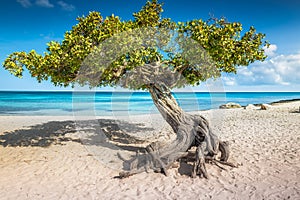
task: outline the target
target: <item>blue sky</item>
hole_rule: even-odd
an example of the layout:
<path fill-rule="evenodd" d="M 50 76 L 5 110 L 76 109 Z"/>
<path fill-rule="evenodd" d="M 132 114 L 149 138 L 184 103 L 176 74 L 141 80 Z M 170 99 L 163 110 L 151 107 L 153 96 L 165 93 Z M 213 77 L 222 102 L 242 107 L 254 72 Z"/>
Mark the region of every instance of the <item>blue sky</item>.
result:
<path fill-rule="evenodd" d="M 215 17 L 225 17 L 231 22 L 236 21 L 241 22 L 246 31 L 252 24 L 259 32 L 266 33 L 266 39 L 272 44 L 266 51 L 269 57 L 264 63 L 257 62 L 247 67 L 241 67 L 238 71 L 238 75 L 226 75 L 222 79 L 225 91 L 300 91 L 300 0 L 254 0 L 250 1 L 232 0 L 208 0 L 204 1 L 200 0 L 164 0 L 164 10 L 163 17 L 169 17 L 176 21 L 185 21 L 197 18 L 207 19 L 212 15 Z M 65 31 L 70 30 L 72 26 L 76 23 L 76 17 L 88 14 L 89 11 L 99 11 L 104 17 L 113 14 L 120 16 L 124 20 L 132 19 L 132 13 L 138 11 L 146 1 L 142 0 L 90 0 L 86 1 L 78 0 L 0 0 L 1 4 L 0 11 L 2 15 L 0 19 L 1 28 L 0 35 L 0 61 L 2 64 L 6 56 L 15 51 L 29 51 L 33 49 L 40 53 L 44 52 L 46 48 L 46 43 L 52 40 L 62 40 Z M 11 75 L 1 67 L 0 70 L 0 90 L 61 90 L 64 88 L 58 88 L 53 86 L 48 82 L 39 83 L 26 72 L 21 80 Z M 205 83 L 202 87 L 193 88 L 193 90 L 207 90 Z M 105 91 L 110 88 L 104 88 Z"/>

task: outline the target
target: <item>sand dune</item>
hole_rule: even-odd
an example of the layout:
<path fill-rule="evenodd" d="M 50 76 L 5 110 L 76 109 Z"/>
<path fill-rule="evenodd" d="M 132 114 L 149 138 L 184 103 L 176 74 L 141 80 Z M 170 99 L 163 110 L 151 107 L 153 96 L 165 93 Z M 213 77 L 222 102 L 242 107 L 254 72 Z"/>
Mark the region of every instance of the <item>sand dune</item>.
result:
<path fill-rule="evenodd" d="M 222 139 L 230 142 L 231 152 L 230 160 L 240 166 L 236 168 L 225 167 L 225 171 L 213 165 L 207 165 L 209 175 L 209 179 L 195 178 L 189 178 L 191 166 L 182 162 L 178 168 L 169 169 L 171 174 L 167 177 L 162 174 L 152 173 L 141 173 L 122 180 L 114 178 L 120 171 L 122 164 L 114 155 L 121 150 L 117 145 L 110 146 L 98 145 L 103 143 L 106 139 L 93 135 L 100 130 L 109 133 L 114 133 L 115 140 L 121 143 L 122 137 L 115 137 L 116 135 L 126 133 L 129 140 L 136 142 L 130 136 L 134 134 L 135 138 L 145 138 L 149 141 L 161 138 L 167 138 L 168 127 L 158 115 L 111 117 L 93 119 L 69 117 L 29 116 L 0 116 L 0 188 L 1 194 L 0 199 L 162 199 L 300 199 L 300 124 L 299 101 L 277 104 L 268 110 L 247 110 L 241 109 L 205 111 L 199 113 L 210 119 L 214 130 Z M 123 154 L 134 153 L 135 148 L 122 150 Z M 134 148 L 144 147 L 145 143 L 141 143 Z"/>

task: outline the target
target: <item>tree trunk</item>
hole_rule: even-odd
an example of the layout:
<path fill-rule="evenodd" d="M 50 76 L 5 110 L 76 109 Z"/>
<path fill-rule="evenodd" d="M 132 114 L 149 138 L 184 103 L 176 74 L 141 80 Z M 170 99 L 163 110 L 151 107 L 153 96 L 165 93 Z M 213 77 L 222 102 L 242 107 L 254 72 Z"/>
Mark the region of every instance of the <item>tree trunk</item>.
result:
<path fill-rule="evenodd" d="M 200 116 L 191 115 L 183 111 L 179 106 L 168 88 L 164 85 L 149 84 L 149 91 L 152 97 L 154 103 L 163 117 L 172 128 L 176 136 L 175 141 L 162 142 L 160 141 L 152 143 L 146 147 L 146 154 L 140 155 L 138 152 L 136 158 L 130 161 L 130 171 L 120 173 L 120 177 L 125 177 L 151 169 L 157 172 L 161 172 L 167 175 L 167 170 L 171 167 L 174 162 L 180 158 L 187 156 L 187 151 L 193 146 L 197 147 L 192 177 L 199 175 L 207 178 L 207 173 L 205 167 L 205 160 L 216 161 L 216 156 L 219 151 L 221 151 L 221 157 L 219 163 L 226 164 L 229 155 L 228 146 L 226 142 L 220 142 L 217 136 L 213 134 L 209 126 L 208 122 L 204 117 Z"/>

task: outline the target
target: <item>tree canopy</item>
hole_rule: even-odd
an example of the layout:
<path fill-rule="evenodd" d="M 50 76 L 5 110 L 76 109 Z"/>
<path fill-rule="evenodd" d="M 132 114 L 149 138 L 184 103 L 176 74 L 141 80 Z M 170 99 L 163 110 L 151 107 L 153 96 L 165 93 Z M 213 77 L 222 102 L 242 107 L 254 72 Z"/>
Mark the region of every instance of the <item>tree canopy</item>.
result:
<path fill-rule="evenodd" d="M 148 65 L 154 62 L 160 61 L 172 71 L 181 73 L 188 85 L 196 85 L 210 78 L 219 77 L 222 72 L 229 73 L 236 73 L 238 66 L 246 66 L 255 61 L 263 61 L 266 57 L 264 53 L 263 47 L 269 44 L 264 41 L 265 34 L 257 33 L 254 27 L 250 27 L 250 29 L 242 34 L 242 24 L 238 22 L 229 23 L 224 19 L 211 19 L 205 22 L 201 19 L 197 19 L 185 22 L 174 22 L 168 18 L 162 18 L 162 5 L 157 0 L 147 1 L 139 12 L 133 14 L 133 20 L 123 21 L 117 16 L 112 15 L 105 18 L 98 12 L 90 12 L 88 16 L 77 17 L 78 24 L 74 25 L 71 30 L 66 32 L 62 41 L 49 41 L 47 51 L 42 55 L 33 50 L 29 52 L 14 52 L 7 57 L 3 64 L 4 68 L 17 77 L 21 77 L 25 68 L 39 81 L 50 80 L 55 86 L 69 86 L 75 83 L 82 64 L 86 57 L 90 54 L 108 39 L 121 33 L 143 28 L 154 28 L 170 30 L 174 30 L 198 43 L 209 55 L 213 61 L 217 71 L 210 73 L 203 72 L 203 69 L 183 56 L 180 51 L 174 54 L 167 51 L 164 53 L 156 46 L 146 45 L 141 48 L 135 49 L 120 56 L 111 63 L 109 67 L 102 71 L 102 75 L 97 78 L 97 83 L 92 84 L 88 82 L 85 83 L 95 86 L 115 86 L 125 73 L 141 66 Z M 137 86 L 132 89 L 145 89 L 145 86 Z"/>

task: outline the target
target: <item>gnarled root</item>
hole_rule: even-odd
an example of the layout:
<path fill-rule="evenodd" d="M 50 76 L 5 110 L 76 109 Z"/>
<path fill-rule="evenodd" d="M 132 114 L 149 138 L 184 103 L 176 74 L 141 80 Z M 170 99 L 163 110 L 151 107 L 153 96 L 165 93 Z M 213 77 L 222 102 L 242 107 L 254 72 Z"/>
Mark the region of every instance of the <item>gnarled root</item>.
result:
<path fill-rule="evenodd" d="M 193 168 L 192 177 L 196 177 L 197 175 L 202 176 L 205 178 L 208 178 L 208 176 L 205 165 L 205 161 L 212 163 L 223 169 L 219 164 L 225 165 L 233 167 L 237 167 L 233 164 L 228 162 L 229 154 L 229 144 L 226 142 L 218 140 L 220 139 L 214 134 L 213 134 L 211 129 L 210 129 L 208 121 L 204 117 L 200 116 L 195 116 L 195 119 L 198 124 L 196 128 L 195 140 L 192 145 L 197 147 Z M 217 160 L 216 155 L 221 151 L 221 157 Z"/>
<path fill-rule="evenodd" d="M 229 152 L 228 143 L 226 142 L 220 141 L 219 143 L 219 147 L 218 149 L 220 150 L 221 154 L 220 160 L 217 160 L 215 156 L 211 156 L 207 155 L 204 154 L 204 149 L 203 144 L 205 143 L 200 143 L 197 147 L 195 155 L 195 160 L 193 166 L 193 170 L 191 176 L 193 178 L 195 178 L 198 174 L 201 178 L 202 175 L 204 178 L 208 178 L 208 174 L 205 166 L 205 162 L 209 162 L 214 164 L 222 169 L 226 169 L 222 167 L 218 164 L 226 165 L 232 167 L 238 167 L 232 163 L 228 162 L 227 161 L 229 156 Z"/>
<path fill-rule="evenodd" d="M 167 176 L 168 174 L 168 170 L 176 160 L 187 156 L 187 151 L 196 146 L 196 150 L 195 159 L 191 176 L 195 177 L 198 175 L 208 179 L 208 175 L 205 164 L 207 162 L 214 164 L 222 169 L 225 169 L 218 164 L 236 167 L 234 164 L 228 162 L 229 154 L 229 147 L 228 142 L 220 141 L 217 135 L 213 134 L 206 119 L 200 116 L 196 116 L 192 119 L 194 123 L 190 123 L 190 125 L 184 124 L 178 128 L 177 134 L 180 136 L 185 134 L 189 136 L 184 140 L 180 137 L 172 143 L 168 144 L 156 142 L 152 143 L 146 147 L 146 154 L 141 154 L 137 153 L 136 157 L 130 160 L 126 161 L 130 171 L 120 173 L 120 178 L 124 178 L 138 173 L 151 171 L 163 173 Z M 216 158 L 219 152 L 221 152 L 220 158 Z M 184 143 L 186 147 L 182 146 Z"/>
<path fill-rule="evenodd" d="M 155 165 L 160 167 L 157 167 L 161 169 L 159 170 L 167 176 L 168 176 L 168 171 L 167 173 L 168 168 L 164 162 L 163 162 L 159 156 L 158 152 L 159 151 L 154 148 L 153 147 L 152 145 L 148 145 L 146 148 L 146 150 L 151 157 L 151 161 L 150 162 L 152 161 L 154 164 L 151 166 L 154 167 Z M 158 169 L 154 169 L 155 171 L 159 171 Z"/>
<path fill-rule="evenodd" d="M 196 161 L 194 162 L 192 174 L 192 178 L 195 178 L 198 174 L 199 176 L 203 175 L 204 178 L 208 178 L 208 176 L 205 164 L 205 156 L 203 150 L 202 145 L 200 145 L 197 147 L 196 154 Z"/>
<path fill-rule="evenodd" d="M 220 141 L 219 144 L 219 149 L 221 153 L 220 161 L 225 162 L 227 162 L 229 157 L 229 146 L 228 142 Z"/>

